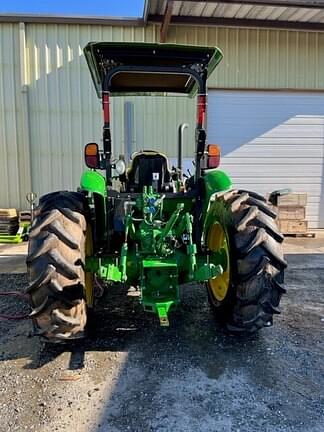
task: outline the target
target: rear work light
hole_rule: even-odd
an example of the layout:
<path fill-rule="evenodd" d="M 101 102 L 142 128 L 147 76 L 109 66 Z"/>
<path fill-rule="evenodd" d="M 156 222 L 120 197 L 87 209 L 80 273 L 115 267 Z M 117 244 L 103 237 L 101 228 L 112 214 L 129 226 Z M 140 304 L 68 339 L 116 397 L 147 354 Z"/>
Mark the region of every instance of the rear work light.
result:
<path fill-rule="evenodd" d="M 99 168 L 100 166 L 100 162 L 99 149 L 97 144 L 95 143 L 88 143 L 85 147 L 85 163 L 88 168 L 93 168 L 91 169 Z"/>
<path fill-rule="evenodd" d="M 209 144 L 207 147 L 207 167 L 208 169 L 217 168 L 220 164 L 220 155 L 221 153 L 220 146 L 215 144 Z"/>

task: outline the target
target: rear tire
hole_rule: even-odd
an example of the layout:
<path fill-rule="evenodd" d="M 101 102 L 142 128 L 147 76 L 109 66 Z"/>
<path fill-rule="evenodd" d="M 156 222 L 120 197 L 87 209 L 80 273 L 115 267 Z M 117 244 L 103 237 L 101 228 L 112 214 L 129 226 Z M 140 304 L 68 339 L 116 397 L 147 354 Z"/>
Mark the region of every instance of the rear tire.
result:
<path fill-rule="evenodd" d="M 83 337 L 87 319 L 85 295 L 85 275 L 84 266 L 85 262 L 86 222 L 87 203 L 84 195 L 74 192 L 55 192 L 43 196 L 35 213 L 35 217 L 29 235 L 29 244 L 27 260 L 27 266 L 29 281 L 28 291 L 33 310 L 31 314 L 35 328 L 35 334 L 42 336 L 51 342 L 60 342 L 72 339 L 78 339 Z"/>
<path fill-rule="evenodd" d="M 265 199 L 256 193 L 244 191 L 230 191 L 217 197 L 210 210 L 212 220 L 220 223 L 226 233 L 230 254 L 230 272 L 229 285 L 225 298 L 221 301 L 217 300 L 211 287 L 211 283 L 207 282 L 208 297 L 211 307 L 217 318 L 224 322 L 230 331 L 252 333 L 266 326 L 271 326 L 273 321 L 273 315 L 280 313 L 279 305 L 280 299 L 285 290 L 283 286 L 283 272 L 287 265 L 284 259 L 282 244 L 284 237 L 279 231 L 275 223 L 276 213 Z"/>

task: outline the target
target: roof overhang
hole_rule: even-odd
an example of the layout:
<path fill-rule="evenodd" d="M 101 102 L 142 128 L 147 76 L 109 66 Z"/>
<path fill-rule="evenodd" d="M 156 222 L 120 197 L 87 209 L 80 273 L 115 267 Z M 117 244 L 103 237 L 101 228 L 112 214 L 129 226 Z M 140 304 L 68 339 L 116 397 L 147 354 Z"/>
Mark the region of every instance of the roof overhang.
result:
<path fill-rule="evenodd" d="M 138 18 L 128 17 L 118 17 L 96 16 L 79 16 L 53 15 L 31 14 L 15 14 L 9 13 L 7 14 L 0 14 L 0 22 L 17 23 L 22 22 L 26 23 L 53 24 L 70 24 L 93 25 L 125 26 L 131 26 L 142 27 L 146 25 L 146 22 L 143 17 Z"/>
<path fill-rule="evenodd" d="M 72 16 L 25 14 L 0 14 L 0 22 L 17 22 L 51 24 L 75 24 L 143 27 L 149 22 L 161 23 L 160 36 L 161 43 L 167 40 L 168 29 L 170 25 L 182 25 L 230 27 L 240 27 L 316 31 L 324 32 L 324 0 L 206 0 L 202 1 L 190 0 L 145 0 L 143 13 L 142 17 L 137 18 L 129 17 L 81 16 Z"/>
<path fill-rule="evenodd" d="M 167 39 L 167 33 L 170 25 L 182 25 L 236 27 L 288 29 L 293 30 L 324 31 L 324 0 L 206 0 L 202 1 L 188 0 L 148 0 L 148 5 L 147 20 L 150 22 L 161 23 L 160 37 L 160 41 L 163 42 Z"/>

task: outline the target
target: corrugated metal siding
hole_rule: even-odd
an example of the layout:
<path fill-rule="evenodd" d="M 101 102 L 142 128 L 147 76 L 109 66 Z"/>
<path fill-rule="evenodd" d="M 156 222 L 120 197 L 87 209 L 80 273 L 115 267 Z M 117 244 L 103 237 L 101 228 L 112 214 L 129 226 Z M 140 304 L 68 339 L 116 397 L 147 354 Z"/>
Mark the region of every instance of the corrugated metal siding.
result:
<path fill-rule="evenodd" d="M 94 92 L 81 53 L 84 38 L 92 37 L 87 27 L 81 33 L 78 28 L 71 28 L 67 25 L 40 25 L 27 27 L 27 45 L 28 61 L 30 66 L 29 85 L 29 106 L 30 118 L 33 190 L 40 194 L 52 190 L 67 188 L 75 189 L 78 185 L 82 166 L 83 144 L 90 141 L 99 141 L 101 113 L 99 104 L 95 99 Z"/>
<path fill-rule="evenodd" d="M 22 116 L 22 95 L 20 81 L 19 38 L 19 24 L 1 24 L 0 27 L 0 176 L 1 180 L 0 189 L 0 207 L 18 207 L 25 202 L 25 196 L 29 189 L 29 175 L 28 158 L 26 159 L 25 154 L 23 121 Z"/>
<path fill-rule="evenodd" d="M 224 58 L 209 80 L 209 87 L 221 88 L 292 89 L 324 89 L 324 33 L 287 31 L 283 30 L 234 29 L 210 27 L 200 27 L 170 26 L 169 31 L 168 42 L 202 45 L 216 45 L 221 48 L 224 54 Z"/>
<path fill-rule="evenodd" d="M 96 141 L 100 143 L 102 131 L 102 117 L 100 100 L 96 96 L 87 66 L 82 51 L 83 47 L 90 41 L 117 41 L 121 40 L 132 41 L 155 41 L 155 29 L 130 28 L 59 25 L 28 25 L 27 34 L 27 48 L 30 67 L 29 84 L 29 95 L 33 188 L 37 193 L 42 194 L 51 190 L 77 187 L 83 165 L 83 147 L 86 142 Z M 183 98 L 144 98 L 125 97 L 112 99 L 112 133 L 115 156 L 124 152 L 124 101 L 133 101 L 135 115 L 133 139 L 133 150 L 147 148 L 161 148 L 172 156 L 176 156 L 177 129 L 180 122 L 191 121 L 191 153 L 193 153 L 194 143 L 193 121 L 195 109 L 194 102 Z"/>
<path fill-rule="evenodd" d="M 149 25 L 145 28 L 65 24 L 27 24 L 26 29 L 31 170 L 32 174 L 32 189 L 40 195 L 56 189 L 76 189 L 83 166 L 83 147 L 86 142 L 93 141 L 100 142 L 102 122 L 101 106 L 96 96 L 81 49 L 90 41 L 141 41 L 154 42 L 159 40 L 160 25 Z M 233 29 L 206 27 L 170 26 L 167 42 L 185 44 L 218 45 L 224 51 L 224 60 L 209 80 L 209 88 L 241 88 L 264 89 L 283 88 L 324 89 L 324 33 L 265 30 Z M 124 101 L 135 102 L 135 127 L 133 139 L 133 149 L 158 147 L 172 157 L 176 156 L 177 126 L 183 122 L 189 123 L 188 141 L 184 156 L 191 157 L 193 149 L 195 105 L 192 100 L 184 98 L 156 100 L 152 98 L 117 98 L 113 100 L 112 126 L 115 155 L 124 152 Z M 8 166 L 11 173 L 17 171 L 18 147 L 20 128 L 18 119 L 20 99 L 18 25 L 1 24 L 1 40 L 0 99 L 2 103 L 0 121 L 7 126 L 0 129 L 0 141 L 4 150 L 1 154 L 4 173 Z M 25 206 L 24 196 L 27 182 L 16 177 L 2 187 L 0 206 L 17 205 Z"/>
<path fill-rule="evenodd" d="M 288 92 L 236 91 L 211 91 L 209 99 L 209 111 L 208 137 L 210 141 L 220 144 L 222 149 L 222 160 L 221 167 L 231 175 L 235 187 L 243 189 L 254 190 L 263 194 L 282 188 L 290 188 L 295 192 L 308 192 L 307 219 L 311 228 L 324 227 L 324 94 Z"/>

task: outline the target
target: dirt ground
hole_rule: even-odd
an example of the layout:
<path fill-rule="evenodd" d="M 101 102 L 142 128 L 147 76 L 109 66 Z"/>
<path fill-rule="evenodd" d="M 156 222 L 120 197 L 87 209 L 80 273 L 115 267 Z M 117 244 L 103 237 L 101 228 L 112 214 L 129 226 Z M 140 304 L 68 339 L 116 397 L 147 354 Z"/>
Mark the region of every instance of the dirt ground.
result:
<path fill-rule="evenodd" d="M 275 318 L 274 326 L 263 330 L 251 338 L 234 337 L 221 330 L 215 323 L 209 309 L 204 287 L 188 286 L 182 290 L 182 307 L 172 318 L 172 326 L 168 329 L 160 329 L 154 317 L 143 313 L 136 297 L 125 292 L 112 293 L 108 303 L 92 323 L 88 340 L 69 346 L 47 346 L 31 335 L 31 326 L 29 321 L 0 321 L 0 431 L 34 431 L 123 432 L 127 431 L 218 432 L 324 432 L 324 253 L 324 240 L 302 238 L 302 242 L 286 241 L 286 248 L 289 267 L 286 278 L 287 293 L 282 302 L 283 313 Z M 3 252 L 4 256 L 0 263 L 0 292 L 13 289 L 24 290 L 27 282 L 24 272 L 23 255 L 20 248 L 15 261 Z M 0 296 L 0 313 L 14 314 L 26 310 L 23 302 Z M 315 244 L 315 253 L 310 253 Z"/>

